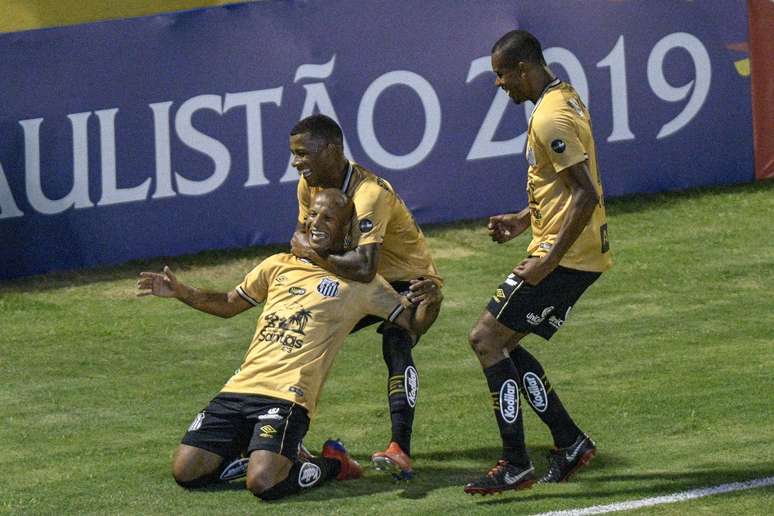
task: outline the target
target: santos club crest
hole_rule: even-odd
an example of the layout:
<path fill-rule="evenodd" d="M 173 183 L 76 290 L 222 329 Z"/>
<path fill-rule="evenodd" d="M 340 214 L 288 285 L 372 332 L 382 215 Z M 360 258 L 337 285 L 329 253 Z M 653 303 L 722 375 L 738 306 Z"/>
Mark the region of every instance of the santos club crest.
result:
<path fill-rule="evenodd" d="M 317 287 L 317 291 L 321 294 L 326 297 L 337 297 L 340 283 L 328 277 L 324 277 L 320 282 Z"/>

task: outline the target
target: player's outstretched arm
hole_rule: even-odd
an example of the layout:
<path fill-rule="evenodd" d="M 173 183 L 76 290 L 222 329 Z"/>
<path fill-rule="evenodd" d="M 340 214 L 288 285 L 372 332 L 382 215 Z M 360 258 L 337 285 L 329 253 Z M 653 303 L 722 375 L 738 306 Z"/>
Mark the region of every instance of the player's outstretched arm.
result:
<path fill-rule="evenodd" d="M 178 280 L 169 267 L 165 265 L 163 273 L 141 272 L 137 284 L 138 289 L 137 297 L 152 295 L 164 298 L 175 298 L 192 307 L 203 312 L 225 318 L 232 317 L 252 307 L 250 303 L 241 298 L 235 290 L 225 293 L 208 292 L 186 285 Z"/>
<path fill-rule="evenodd" d="M 503 243 L 516 237 L 525 231 L 530 225 L 531 221 L 529 208 L 525 208 L 521 212 L 498 215 L 490 217 L 487 228 L 489 236 L 497 243 Z"/>

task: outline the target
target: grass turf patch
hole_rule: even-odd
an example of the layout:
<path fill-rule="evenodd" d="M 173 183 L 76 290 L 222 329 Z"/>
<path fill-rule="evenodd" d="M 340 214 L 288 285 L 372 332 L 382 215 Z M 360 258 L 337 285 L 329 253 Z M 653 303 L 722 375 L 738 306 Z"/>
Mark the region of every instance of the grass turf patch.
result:
<path fill-rule="evenodd" d="M 616 264 L 582 297 L 566 326 L 548 343 L 531 336 L 523 342 L 543 363 L 550 378 L 575 420 L 598 441 L 600 454 L 573 482 L 488 498 L 464 496 L 461 485 L 488 469 L 499 456 L 499 440 L 483 375 L 467 343 L 467 333 L 504 276 L 524 257 L 526 236 L 501 246 L 488 241 L 482 221 L 432 227 L 426 233 L 446 283 L 442 316 L 414 351 L 421 382 L 413 445 L 417 479 L 400 485 L 371 471 L 363 481 L 330 484 L 306 494 L 270 504 L 271 513 L 384 513 L 523 514 L 604 504 L 774 475 L 774 417 L 770 408 L 774 365 L 774 247 L 770 222 L 774 207 L 774 182 L 614 200 L 608 203 L 611 242 Z M 239 364 L 254 330 L 257 310 L 226 321 L 200 313 L 174 301 L 134 298 L 134 280 L 139 270 L 158 270 L 167 262 L 185 283 L 220 290 L 233 289 L 250 267 L 279 249 L 256 248 L 128 264 L 114 268 L 48 275 L 0 284 L 0 407 L 0 513 L 246 514 L 262 504 L 244 490 L 242 481 L 196 493 L 177 488 L 169 473 L 171 454 L 189 423 Z M 385 367 L 382 362 L 380 338 L 372 329 L 350 336 L 335 365 L 305 443 L 316 450 L 327 437 L 340 437 L 362 461 L 389 441 Z M 774 489 L 765 488 L 637 511 L 642 514 L 715 513 L 767 513 L 774 500 Z M 529 410 L 525 415 L 527 441 L 538 472 L 543 472 L 551 436 Z"/>

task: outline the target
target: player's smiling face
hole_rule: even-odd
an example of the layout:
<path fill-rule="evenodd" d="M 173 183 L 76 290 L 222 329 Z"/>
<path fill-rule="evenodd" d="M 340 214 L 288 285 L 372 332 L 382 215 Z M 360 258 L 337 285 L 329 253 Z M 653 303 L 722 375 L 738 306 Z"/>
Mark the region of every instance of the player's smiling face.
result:
<path fill-rule="evenodd" d="M 325 255 L 343 250 L 345 237 L 348 230 L 348 225 L 350 214 L 346 208 L 338 205 L 329 197 L 321 193 L 313 199 L 306 222 L 306 228 L 310 245 L 318 254 Z"/>
<path fill-rule="evenodd" d="M 508 60 L 501 52 L 495 52 L 491 57 L 492 68 L 496 75 L 495 85 L 503 89 L 517 105 L 528 99 L 526 91 L 527 83 L 519 70 L 518 64 Z"/>
<path fill-rule="evenodd" d="M 335 167 L 335 162 L 332 150 L 332 145 L 327 144 L 322 140 L 318 138 L 314 138 L 308 133 L 290 135 L 290 149 L 293 156 L 292 165 L 306 180 L 309 185 L 314 187 L 325 186 L 335 186 L 327 184 L 331 169 Z"/>

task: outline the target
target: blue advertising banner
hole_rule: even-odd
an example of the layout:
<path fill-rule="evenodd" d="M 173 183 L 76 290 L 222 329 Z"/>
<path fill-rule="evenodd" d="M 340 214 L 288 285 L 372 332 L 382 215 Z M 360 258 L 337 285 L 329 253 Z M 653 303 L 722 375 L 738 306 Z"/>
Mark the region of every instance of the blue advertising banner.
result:
<path fill-rule="evenodd" d="M 735 69 L 738 44 L 748 39 L 744 0 L 699 2 L 587 1 L 552 0 L 539 2 L 419 0 L 299 0 L 263 2 L 71 27 L 0 35 L 0 279 L 156 256 L 171 256 L 208 249 L 288 242 L 295 223 L 297 174 L 289 165 L 288 132 L 298 119 L 318 111 L 338 119 L 344 130 L 347 155 L 391 181 L 421 223 L 468 219 L 521 208 L 526 204 L 524 142 L 530 106 L 516 106 L 495 89 L 488 56 L 492 43 L 509 29 L 524 28 L 536 34 L 555 73 L 576 85 L 592 111 L 602 177 L 608 196 L 754 180 L 749 79 Z"/>

